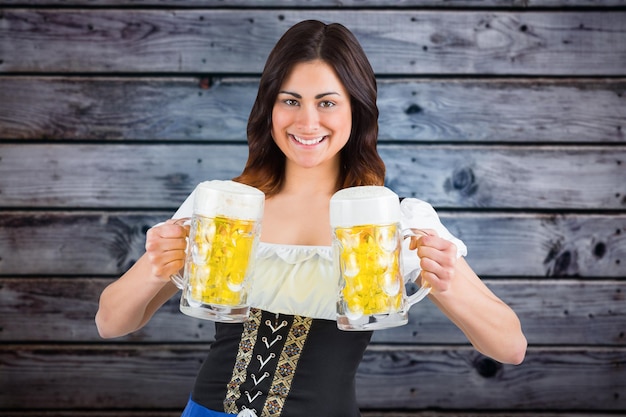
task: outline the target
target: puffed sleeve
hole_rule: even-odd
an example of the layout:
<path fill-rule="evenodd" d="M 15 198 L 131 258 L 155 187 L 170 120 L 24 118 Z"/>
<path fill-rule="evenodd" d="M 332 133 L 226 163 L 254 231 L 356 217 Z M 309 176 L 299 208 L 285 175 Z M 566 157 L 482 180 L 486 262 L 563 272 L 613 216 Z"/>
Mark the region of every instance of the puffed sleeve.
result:
<path fill-rule="evenodd" d="M 178 219 L 191 217 L 193 213 L 193 207 L 194 197 L 196 193 L 196 188 L 189 196 L 188 196 L 175 213 L 172 217 L 172 219 Z"/>
<path fill-rule="evenodd" d="M 188 218 L 192 216 L 193 210 L 193 205 L 195 193 L 195 188 L 193 191 L 184 201 L 171 218 L 176 219 Z M 166 223 L 162 221 L 152 226 L 152 227 L 156 227 Z"/>
<path fill-rule="evenodd" d="M 457 257 L 467 256 L 467 247 L 461 240 L 452 235 L 446 227 L 441 222 L 434 208 L 427 202 L 414 198 L 404 198 L 400 204 L 401 210 L 401 225 L 402 229 L 412 228 L 415 229 L 432 229 L 436 231 L 440 237 L 452 242 L 457 247 Z M 419 262 L 419 258 L 414 251 L 409 250 L 410 239 L 403 240 L 402 252 L 403 266 L 405 272 L 414 272 L 420 269 Z"/>

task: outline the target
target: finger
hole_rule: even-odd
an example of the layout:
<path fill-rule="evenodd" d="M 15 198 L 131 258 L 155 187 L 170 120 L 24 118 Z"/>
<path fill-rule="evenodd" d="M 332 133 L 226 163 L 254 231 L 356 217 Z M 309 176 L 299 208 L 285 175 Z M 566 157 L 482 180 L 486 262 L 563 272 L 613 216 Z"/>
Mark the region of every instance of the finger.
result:
<path fill-rule="evenodd" d="M 442 291 L 447 288 L 454 278 L 455 272 L 454 264 L 441 264 L 429 258 L 422 258 L 420 261 L 420 265 L 424 273 L 431 277 L 431 281 L 435 287 Z"/>
<path fill-rule="evenodd" d="M 178 269 L 182 268 L 186 256 L 185 249 L 178 249 L 162 250 L 162 247 L 157 250 L 148 250 L 146 253 L 154 271 L 161 271 L 168 268 L 168 264 L 176 264 Z"/>
<path fill-rule="evenodd" d="M 456 251 L 456 247 L 453 242 L 434 235 L 425 236 L 420 238 L 418 247 L 428 247 L 436 249 L 440 251 L 447 251 L 454 252 Z"/>
<path fill-rule="evenodd" d="M 432 292 L 437 293 L 444 292 L 450 288 L 450 282 L 445 280 L 440 279 L 440 277 L 434 273 L 429 271 L 422 271 L 421 275 L 422 281 L 424 286 L 431 286 Z"/>
<path fill-rule="evenodd" d="M 433 240 L 426 238 L 420 240 L 417 249 L 418 256 L 422 257 L 423 256 L 429 257 L 438 256 L 442 256 L 443 258 L 447 258 L 451 257 L 456 254 L 456 246 L 451 242 L 444 240 Z"/>
<path fill-rule="evenodd" d="M 146 241 L 145 248 L 147 252 L 156 254 L 163 253 L 171 251 L 179 251 L 184 252 L 187 247 L 187 241 L 183 238 L 165 238 L 158 237 L 154 238 L 148 238 Z"/>
<path fill-rule="evenodd" d="M 409 250 L 414 250 L 422 244 L 420 242 L 423 237 L 430 236 L 438 236 L 437 230 L 431 229 L 423 229 L 411 228 L 410 230 L 418 236 L 412 236 L 409 245 Z"/>
<path fill-rule="evenodd" d="M 148 255 L 152 264 L 155 265 L 165 265 L 172 262 L 179 261 L 184 262 L 185 257 L 186 255 L 184 250 L 167 250 L 169 251 L 149 252 Z"/>
<path fill-rule="evenodd" d="M 431 229 L 426 228 L 422 229 L 416 229 L 422 232 L 424 234 L 428 236 L 439 236 L 438 232 L 434 229 Z"/>
<path fill-rule="evenodd" d="M 148 231 L 146 239 L 145 248 L 147 252 L 152 252 L 156 253 L 174 250 L 185 250 L 187 246 L 186 233 L 181 233 L 171 230 L 170 231 L 156 230 L 150 230 Z M 180 226 L 171 226 L 177 228 Z"/>
<path fill-rule="evenodd" d="M 173 221 L 169 220 L 163 224 L 154 227 L 149 230 L 161 237 L 166 238 L 177 238 L 186 237 L 189 230 L 189 226 L 181 223 L 176 223 Z"/>
<path fill-rule="evenodd" d="M 445 262 L 441 262 L 431 257 L 420 257 L 420 267 L 424 270 L 435 274 L 442 279 L 452 278 L 454 271 L 455 262 L 449 262 L 446 258 Z"/>
<path fill-rule="evenodd" d="M 440 270 L 435 270 L 434 267 L 427 267 L 424 269 L 428 269 L 438 274 L 444 273 L 448 274 L 450 270 L 453 270 L 457 262 L 456 251 L 451 249 L 442 251 L 436 248 L 425 246 L 420 246 L 417 250 L 417 254 L 421 261 L 425 262 L 431 262 L 439 267 L 444 269 L 444 271 Z"/>
<path fill-rule="evenodd" d="M 152 274 L 163 279 L 169 279 L 173 275 L 180 271 L 184 265 L 184 260 L 178 259 L 174 259 L 164 264 L 158 263 L 152 265 Z"/>
<path fill-rule="evenodd" d="M 165 222 L 168 224 L 172 224 L 178 226 L 179 226 L 186 230 L 189 230 L 191 222 L 191 218 L 189 217 L 185 217 L 183 218 L 173 219 L 169 219 L 169 220 Z"/>

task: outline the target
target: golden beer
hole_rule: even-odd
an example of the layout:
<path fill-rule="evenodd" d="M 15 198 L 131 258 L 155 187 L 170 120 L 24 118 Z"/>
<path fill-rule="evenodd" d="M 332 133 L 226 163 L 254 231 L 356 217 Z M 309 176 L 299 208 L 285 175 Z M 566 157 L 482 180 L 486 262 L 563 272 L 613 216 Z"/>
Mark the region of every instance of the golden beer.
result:
<path fill-rule="evenodd" d="M 191 300 L 199 303 L 229 306 L 240 306 L 246 303 L 246 289 L 244 284 L 253 253 L 257 221 L 233 219 L 220 216 L 210 217 L 197 215 L 193 218 L 190 233 L 190 247 L 192 252 L 189 258 L 186 270 Z"/>
<path fill-rule="evenodd" d="M 414 281 L 417 270 L 405 274 L 403 270 L 403 240 L 412 236 L 418 236 L 417 232 L 401 226 L 402 215 L 399 197 L 391 190 L 383 186 L 370 185 L 345 188 L 336 192 L 330 199 L 330 222 L 333 233 L 333 249 L 338 275 L 337 325 L 340 330 L 373 330 L 405 325 L 408 321 L 408 309 L 427 295 L 430 290 L 423 286 L 410 296 L 406 295 L 405 282 Z"/>
<path fill-rule="evenodd" d="M 369 315 L 393 313 L 400 311 L 403 303 L 403 280 L 400 270 L 400 243 L 398 224 L 389 225 L 368 225 L 340 228 L 335 228 L 334 233 L 339 245 L 339 261 L 342 272 L 342 297 L 346 316 L 354 318 Z"/>
<path fill-rule="evenodd" d="M 192 201 L 193 207 L 190 220 L 184 222 L 190 226 L 184 270 L 172 275 L 171 280 L 182 292 L 180 300 L 180 309 L 184 314 L 198 318 L 222 322 L 244 322 L 249 316 L 250 307 L 247 301 L 248 293 L 248 281 L 251 279 L 255 253 L 259 238 L 261 221 L 263 215 L 265 196 L 263 192 L 253 187 L 230 180 L 213 180 L 200 183 L 178 211 L 187 214 L 189 205 L 188 201 Z"/>

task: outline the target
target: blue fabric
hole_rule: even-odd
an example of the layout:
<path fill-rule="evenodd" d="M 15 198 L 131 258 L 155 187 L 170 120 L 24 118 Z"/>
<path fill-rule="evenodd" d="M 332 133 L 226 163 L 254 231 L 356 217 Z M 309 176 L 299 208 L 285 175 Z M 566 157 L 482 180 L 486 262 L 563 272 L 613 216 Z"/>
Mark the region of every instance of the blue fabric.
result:
<path fill-rule="evenodd" d="M 215 411 L 210 410 L 193 401 L 190 397 L 181 417 L 215 417 L 236 416 L 236 414 L 231 414 Z"/>

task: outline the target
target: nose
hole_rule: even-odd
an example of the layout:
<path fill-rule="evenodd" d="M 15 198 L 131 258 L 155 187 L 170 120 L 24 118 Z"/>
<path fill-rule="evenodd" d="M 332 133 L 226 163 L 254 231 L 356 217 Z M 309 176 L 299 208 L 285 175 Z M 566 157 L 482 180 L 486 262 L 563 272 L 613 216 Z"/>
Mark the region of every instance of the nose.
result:
<path fill-rule="evenodd" d="M 296 126 L 298 130 L 304 133 L 311 133 L 317 131 L 319 128 L 319 115 L 315 106 L 301 106 L 298 112 L 296 120 Z"/>

